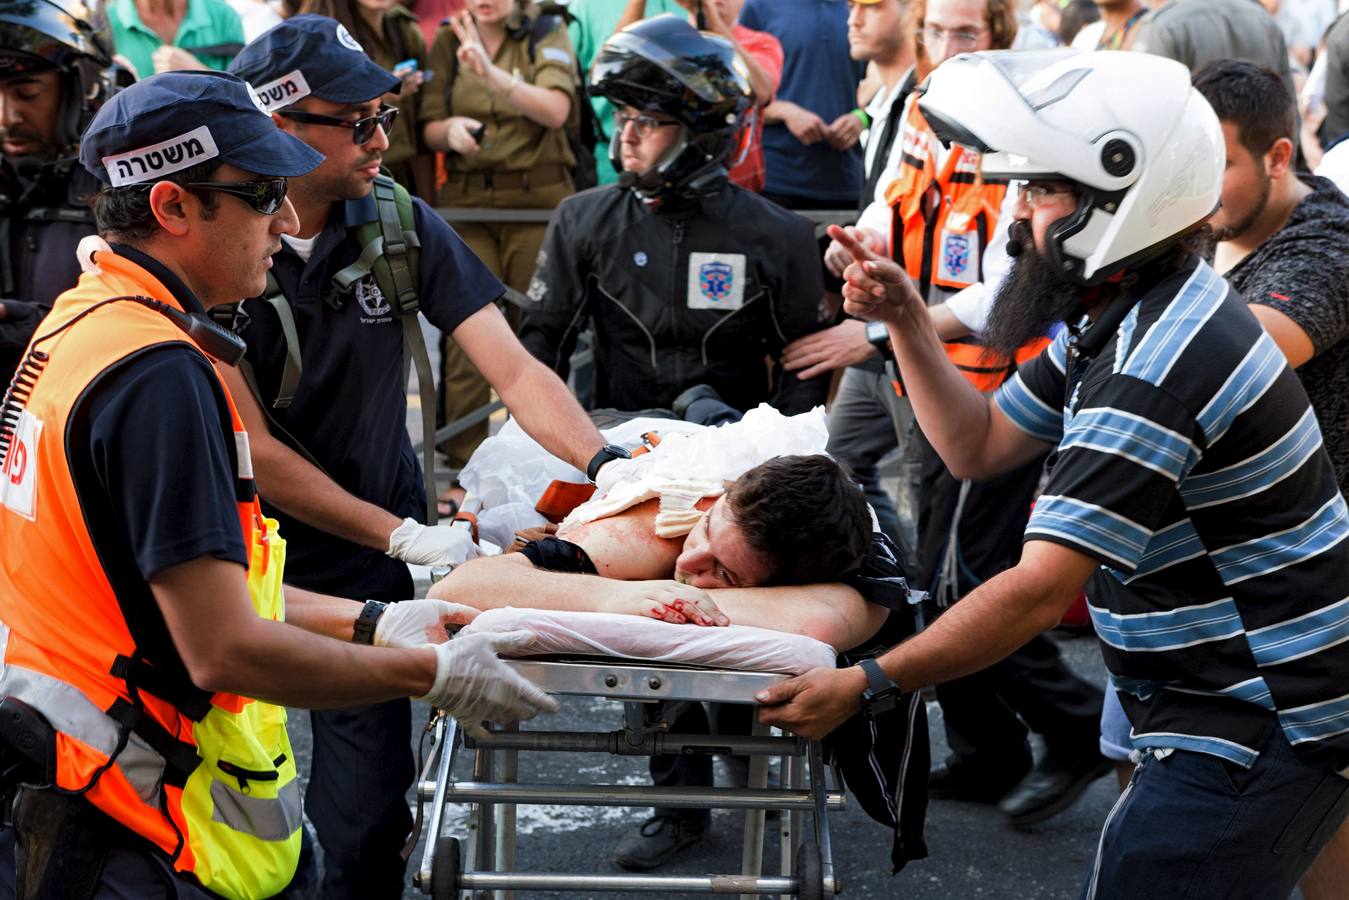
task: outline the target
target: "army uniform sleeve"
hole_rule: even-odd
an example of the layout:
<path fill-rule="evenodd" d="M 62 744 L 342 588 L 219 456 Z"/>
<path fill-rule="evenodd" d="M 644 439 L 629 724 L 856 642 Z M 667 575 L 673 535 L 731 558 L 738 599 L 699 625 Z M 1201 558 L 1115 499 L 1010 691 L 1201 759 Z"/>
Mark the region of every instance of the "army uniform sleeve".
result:
<path fill-rule="evenodd" d="M 448 118 L 451 114 L 448 97 L 455 71 L 455 38 L 449 25 L 442 23 L 439 27 L 432 45 L 427 55 L 426 69 L 435 74 L 429 84 L 424 84 L 419 92 L 417 109 L 418 121 L 423 125 Z"/>
<path fill-rule="evenodd" d="M 537 86 L 563 91 L 575 104 L 576 96 L 576 60 L 572 43 L 565 25 L 559 17 L 557 25 L 536 44 L 532 83 Z"/>

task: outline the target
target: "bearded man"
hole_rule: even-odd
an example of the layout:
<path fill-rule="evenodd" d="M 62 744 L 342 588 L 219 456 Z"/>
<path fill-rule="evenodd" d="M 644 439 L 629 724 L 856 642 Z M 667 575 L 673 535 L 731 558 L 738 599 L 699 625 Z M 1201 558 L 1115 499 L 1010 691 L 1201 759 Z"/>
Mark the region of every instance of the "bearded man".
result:
<path fill-rule="evenodd" d="M 934 72 L 920 105 L 937 134 L 982 148 L 985 177 L 1026 180 L 1016 211 L 1019 272 L 994 304 L 1032 307 L 999 314 L 995 340 L 1013 343 L 1019 323 L 1034 333 L 1062 298 L 1068 328 L 990 398 L 973 390 L 947 361 L 920 296 L 899 267 L 835 228 L 852 253 L 844 296 L 849 314 L 886 323 L 918 421 L 954 474 L 983 478 L 1051 450 L 1047 482 L 1028 523 L 1020 562 L 972 592 L 924 631 L 877 660 L 894 687 L 906 693 L 986 667 L 1058 620 L 1085 586 L 1105 662 L 1141 753 L 1128 788 L 1107 819 L 1083 896 L 1093 898 L 1287 896 L 1349 809 L 1349 706 L 1343 696 L 1349 673 L 1344 587 L 1349 571 L 1349 514 L 1306 394 L 1279 347 L 1252 316 L 1244 299 L 1193 252 L 1191 238 L 1217 206 L 1224 175 L 1224 136 L 1218 117 L 1178 63 L 1145 55 L 1045 52 L 965 54 Z M 877 686 L 862 669 L 817 669 L 760 693 L 760 720 L 810 737 L 852 713 Z"/>

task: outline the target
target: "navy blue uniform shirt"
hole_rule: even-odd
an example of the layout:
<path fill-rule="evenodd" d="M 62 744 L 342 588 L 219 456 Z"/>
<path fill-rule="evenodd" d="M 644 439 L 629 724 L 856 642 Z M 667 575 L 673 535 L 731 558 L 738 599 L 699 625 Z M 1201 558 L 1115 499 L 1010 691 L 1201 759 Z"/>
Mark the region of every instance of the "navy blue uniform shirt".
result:
<path fill-rule="evenodd" d="M 273 273 L 294 312 L 304 370 L 290 407 L 268 411 L 343 489 L 398 516 L 423 519 L 425 504 L 421 467 L 407 431 L 403 328 L 371 273 L 345 293 L 335 293 L 331 277 L 358 258 L 361 249 L 354 233 L 360 224 L 378 218 L 373 195 L 336 206 L 306 263 L 287 245 L 275 256 Z M 420 239 L 419 303 L 427 319 L 448 335 L 469 316 L 505 293 L 503 285 L 429 206 L 415 199 L 416 229 Z M 412 591 L 406 565 L 375 549 L 361 547 L 306 525 L 267 505 L 267 513 L 277 518 L 288 544 L 286 582 L 311 589 L 360 598 L 381 590 Z M 287 349 L 278 316 L 270 305 L 256 298 L 241 304 L 249 319 L 242 332 L 267 407 L 276 397 Z"/>
<path fill-rule="evenodd" d="M 183 671 L 147 581 L 156 573 L 200 557 L 212 557 L 245 566 L 247 558 L 237 510 L 235 490 L 237 463 L 230 413 L 220 381 L 205 357 L 191 346 L 173 343 L 136 351 L 98 376 L 72 407 L 67 434 L 67 453 L 74 484 L 94 547 L 139 647 L 156 663 L 175 671 Z M 148 255 L 122 245 L 115 250 L 162 281 L 186 311 L 202 313 L 201 304 L 171 271 Z M 96 320 L 75 327 L 99 327 Z M 59 341 L 47 349 L 59 354 Z"/>

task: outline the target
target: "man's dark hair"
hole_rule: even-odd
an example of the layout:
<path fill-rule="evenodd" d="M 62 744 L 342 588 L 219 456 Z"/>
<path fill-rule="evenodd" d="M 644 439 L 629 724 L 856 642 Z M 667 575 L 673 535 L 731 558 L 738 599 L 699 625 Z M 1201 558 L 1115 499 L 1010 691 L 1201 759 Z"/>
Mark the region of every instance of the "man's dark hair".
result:
<path fill-rule="evenodd" d="M 1064 46 L 1071 45 L 1074 39 L 1085 25 L 1098 21 L 1100 17 L 1100 11 L 1096 4 L 1093 0 L 1072 0 L 1061 10 L 1058 32 L 1059 39 Z"/>
<path fill-rule="evenodd" d="M 138 241 L 148 239 L 160 229 L 150 205 L 150 189 L 153 183 L 117 187 L 105 186 L 90 198 L 97 230 L 101 236 L 113 235 L 124 240 Z M 180 185 L 211 180 L 219 167 L 219 163 L 209 161 L 175 173 L 163 179 Z M 188 189 L 202 200 L 203 217 L 210 221 L 214 216 L 219 199 L 215 191 Z"/>
<path fill-rule="evenodd" d="M 764 584 L 798 584 L 834 581 L 863 563 L 872 535 L 871 517 L 863 493 L 844 467 L 826 455 L 776 457 L 748 471 L 733 483 L 726 495 L 728 515 L 744 534 L 749 545 L 766 559 L 770 572 Z"/>
<path fill-rule="evenodd" d="M 1281 137 L 1297 142 L 1297 105 L 1282 78 L 1270 69 L 1248 61 L 1227 59 L 1215 61 L 1207 65 L 1193 76 L 1193 85 L 1209 102 L 1221 122 L 1236 124 L 1240 142 L 1253 156 L 1260 157 Z"/>

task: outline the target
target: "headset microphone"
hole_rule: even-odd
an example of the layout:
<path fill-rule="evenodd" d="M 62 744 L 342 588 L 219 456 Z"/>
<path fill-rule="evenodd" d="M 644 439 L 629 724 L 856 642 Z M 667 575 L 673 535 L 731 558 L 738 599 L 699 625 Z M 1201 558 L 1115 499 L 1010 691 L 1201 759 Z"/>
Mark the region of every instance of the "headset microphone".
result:
<path fill-rule="evenodd" d="M 232 332 L 203 317 L 192 315 L 149 297 L 137 295 L 125 298 L 133 300 L 153 309 L 169 318 L 179 329 L 183 331 L 207 354 L 231 366 L 237 366 L 246 351 L 246 343 Z"/>

